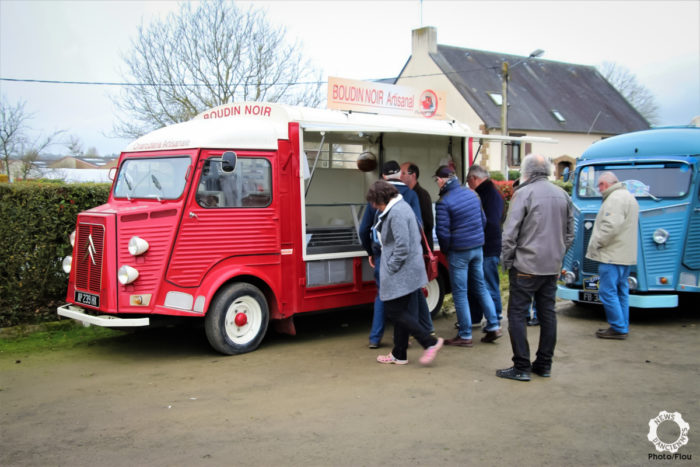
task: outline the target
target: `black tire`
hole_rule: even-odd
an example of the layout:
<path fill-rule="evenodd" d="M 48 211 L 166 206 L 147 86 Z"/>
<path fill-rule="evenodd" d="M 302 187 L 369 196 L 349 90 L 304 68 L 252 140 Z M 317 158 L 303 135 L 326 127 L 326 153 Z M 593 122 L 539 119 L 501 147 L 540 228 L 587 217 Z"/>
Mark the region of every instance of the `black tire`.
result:
<path fill-rule="evenodd" d="M 427 293 L 426 298 L 432 319 L 435 318 L 441 310 L 445 294 L 445 287 L 444 278 L 442 275 L 438 275 L 438 277 L 430 282 L 426 285 Z"/>
<path fill-rule="evenodd" d="M 256 287 L 247 283 L 235 283 L 224 286 L 217 294 L 205 318 L 205 332 L 210 345 L 217 351 L 227 355 L 241 354 L 255 350 L 261 342 L 266 332 L 269 321 L 269 308 L 264 294 Z"/>

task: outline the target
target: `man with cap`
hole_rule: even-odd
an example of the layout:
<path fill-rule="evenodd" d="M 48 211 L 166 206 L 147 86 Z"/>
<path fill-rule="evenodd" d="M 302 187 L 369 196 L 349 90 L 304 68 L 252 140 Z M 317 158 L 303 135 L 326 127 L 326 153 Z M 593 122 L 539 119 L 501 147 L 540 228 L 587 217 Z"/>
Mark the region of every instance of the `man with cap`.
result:
<path fill-rule="evenodd" d="M 472 326 L 467 293 L 468 287 L 472 291 L 483 311 L 487 324 L 484 329 L 485 335 L 480 341 L 491 343 L 502 336 L 493 301 L 487 291 L 483 273 L 483 246 L 485 241 L 484 232 L 486 220 L 479 198 L 474 191 L 462 186 L 451 168 L 447 166 L 440 166 L 436 172 L 435 179 L 440 189 L 440 198 L 436 204 L 436 231 L 441 251 L 447 256 L 454 303 L 458 320 L 458 334 L 455 338 L 445 340 L 445 344 L 466 347 L 472 347 Z"/>
<path fill-rule="evenodd" d="M 365 209 L 360 226 L 360 241 L 368 254 L 370 264 L 374 269 L 375 280 L 378 288 L 380 287 L 379 274 L 379 269 L 381 250 L 381 245 L 372 238 L 372 226 L 376 223 L 379 213 L 369 202 Z M 423 225 L 418 195 L 400 180 L 401 169 L 397 161 L 392 160 L 385 163 L 382 167 L 382 178 L 395 187 L 402 196 L 404 201 L 410 205 L 415 215 L 419 225 Z M 383 303 L 377 294 L 375 299 L 373 319 L 369 339 L 369 348 L 374 349 L 378 348 L 383 337 L 385 316 Z M 430 333 L 434 331 L 432 320 L 424 297 L 419 289 L 420 296 L 411 297 L 412 300 L 419 300 L 419 320 L 422 326 L 426 327 Z"/>

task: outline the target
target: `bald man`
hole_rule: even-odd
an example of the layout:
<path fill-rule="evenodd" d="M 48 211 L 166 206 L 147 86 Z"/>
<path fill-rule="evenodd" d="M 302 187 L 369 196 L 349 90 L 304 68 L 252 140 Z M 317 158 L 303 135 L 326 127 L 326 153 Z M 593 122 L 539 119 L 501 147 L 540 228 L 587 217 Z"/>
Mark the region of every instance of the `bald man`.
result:
<path fill-rule="evenodd" d="M 596 217 L 586 254 L 586 258 L 599 262 L 599 298 L 604 307 L 609 328 L 596 331 L 597 338 L 623 340 L 627 338 L 629 331 L 629 288 L 627 279 L 630 274 L 630 266 L 637 263 L 637 247 L 639 206 L 635 198 L 618 179 L 614 172 L 603 172 L 598 179 L 598 188 L 603 200 L 601 208 Z"/>

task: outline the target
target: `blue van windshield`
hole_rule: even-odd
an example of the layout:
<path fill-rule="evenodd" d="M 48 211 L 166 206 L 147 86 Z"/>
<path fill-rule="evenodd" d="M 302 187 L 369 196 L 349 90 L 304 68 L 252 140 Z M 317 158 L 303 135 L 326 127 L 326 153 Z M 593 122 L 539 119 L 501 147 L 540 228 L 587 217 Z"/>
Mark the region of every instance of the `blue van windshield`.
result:
<path fill-rule="evenodd" d="M 657 163 L 630 165 L 632 164 L 616 164 L 594 165 L 585 167 L 580 170 L 576 186 L 576 193 L 581 198 L 592 198 L 601 197 L 601 193 L 597 190 L 598 179 L 601 174 L 608 171 L 615 173 L 619 181 L 624 182 L 628 190 L 638 198 L 678 198 L 686 196 L 689 189 L 692 171 L 688 164 L 674 161 Z"/>

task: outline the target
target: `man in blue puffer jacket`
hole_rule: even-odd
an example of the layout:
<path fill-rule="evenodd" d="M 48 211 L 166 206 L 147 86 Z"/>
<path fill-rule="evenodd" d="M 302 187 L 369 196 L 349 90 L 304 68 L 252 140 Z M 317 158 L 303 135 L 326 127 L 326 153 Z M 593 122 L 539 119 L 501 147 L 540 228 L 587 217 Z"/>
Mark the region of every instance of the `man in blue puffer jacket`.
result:
<path fill-rule="evenodd" d="M 486 219 L 478 196 L 472 191 L 462 186 L 451 168 L 447 166 L 440 166 L 435 175 L 436 182 L 440 188 L 440 198 L 436 205 L 436 230 L 441 252 L 447 256 L 450 272 L 450 279 L 459 328 L 458 334 L 455 338 L 445 340 L 445 344 L 466 347 L 472 347 L 472 326 L 467 293 L 467 286 L 472 291 L 483 311 L 488 325 L 483 329 L 486 333 L 481 342 L 492 342 L 502 336 L 493 301 L 487 290 L 483 273 L 483 252 L 482 247 L 485 241 L 484 230 Z"/>

